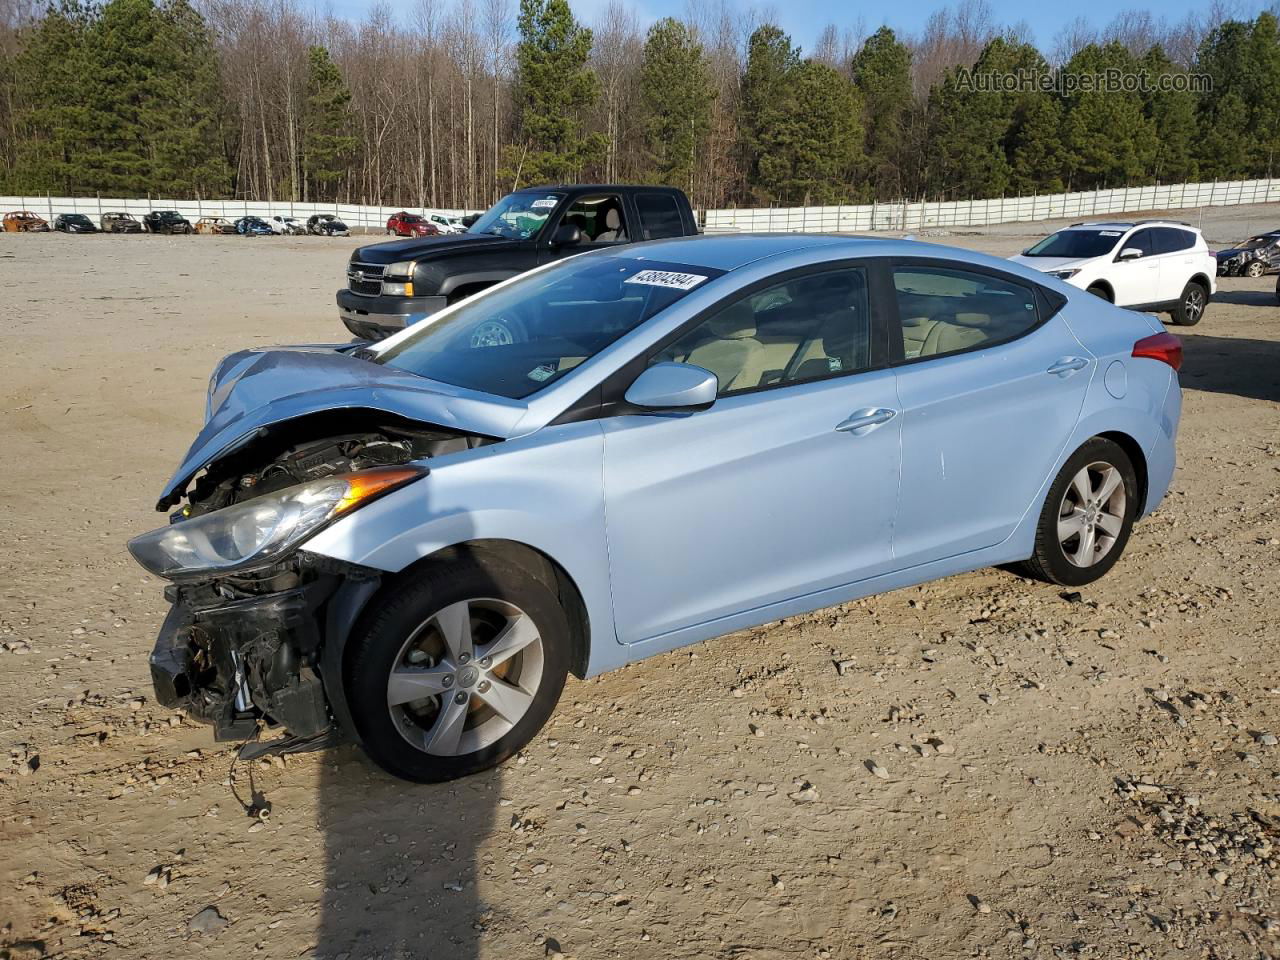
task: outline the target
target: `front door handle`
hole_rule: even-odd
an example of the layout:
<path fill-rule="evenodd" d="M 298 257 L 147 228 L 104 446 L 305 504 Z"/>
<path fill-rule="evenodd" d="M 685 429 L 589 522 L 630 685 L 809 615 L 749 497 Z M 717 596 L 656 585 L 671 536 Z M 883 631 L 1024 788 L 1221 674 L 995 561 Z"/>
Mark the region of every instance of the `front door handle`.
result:
<path fill-rule="evenodd" d="M 1086 367 L 1089 363 L 1088 359 L 1080 357 L 1064 357 L 1051 365 L 1046 372 L 1064 378 Z"/>
<path fill-rule="evenodd" d="M 865 434 L 875 427 L 889 421 L 896 415 L 897 411 L 886 408 L 870 408 L 857 411 L 833 428 L 839 432 L 848 432 L 859 436 Z"/>

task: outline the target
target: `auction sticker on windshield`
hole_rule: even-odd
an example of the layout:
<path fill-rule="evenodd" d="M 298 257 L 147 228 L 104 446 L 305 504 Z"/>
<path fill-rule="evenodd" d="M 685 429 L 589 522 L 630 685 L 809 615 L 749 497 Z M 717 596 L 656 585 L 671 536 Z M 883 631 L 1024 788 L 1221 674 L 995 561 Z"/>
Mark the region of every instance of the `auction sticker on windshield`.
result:
<path fill-rule="evenodd" d="M 558 202 L 556 198 L 545 198 L 534 200 L 531 205 L 531 209 L 550 209 L 555 207 Z"/>
<path fill-rule="evenodd" d="M 643 270 L 623 282 L 672 288 L 686 291 L 691 289 L 706 280 L 706 276 L 688 273 L 654 270 Z"/>

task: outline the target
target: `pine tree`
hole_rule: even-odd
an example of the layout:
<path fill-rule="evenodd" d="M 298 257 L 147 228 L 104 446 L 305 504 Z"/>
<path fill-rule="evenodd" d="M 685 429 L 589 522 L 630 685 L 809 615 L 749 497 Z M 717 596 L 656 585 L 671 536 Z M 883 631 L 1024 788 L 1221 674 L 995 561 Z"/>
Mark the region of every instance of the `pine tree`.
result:
<path fill-rule="evenodd" d="M 1158 89 L 1161 77 L 1172 77 L 1183 72 L 1166 56 L 1162 48 L 1157 45 L 1149 50 L 1141 60 L 1141 68 L 1148 78 L 1148 90 L 1143 99 L 1144 114 L 1154 125 L 1156 136 L 1156 150 L 1149 178 L 1164 183 L 1172 183 L 1194 181 L 1198 176 L 1199 170 L 1194 148 L 1197 139 L 1196 106 L 1196 95 L 1188 89 L 1180 91 Z"/>
<path fill-rule="evenodd" d="M 198 12 L 185 0 L 169 0 L 159 11 L 153 97 L 145 114 L 151 153 L 150 190 L 168 195 L 225 196 L 231 176 L 222 149 L 222 104 L 217 57 L 207 26 Z"/>
<path fill-rule="evenodd" d="M 839 203 L 851 199 L 853 173 L 860 158 L 863 132 L 857 95 L 847 78 L 829 65 L 806 60 L 793 67 L 788 77 L 788 91 L 785 99 L 786 121 L 781 127 L 779 141 L 771 152 L 761 158 L 761 177 L 783 203 L 803 205 Z"/>
<path fill-rule="evenodd" d="M 1061 141 L 1062 133 L 1062 108 L 1058 99 L 1050 92 L 1039 92 L 1028 97 L 1021 106 L 1015 127 L 1011 132 L 1008 147 L 1011 160 L 1011 192 L 1020 195 L 1061 192 L 1065 189 L 1061 176 L 1063 161 Z"/>
<path fill-rule="evenodd" d="M 521 0 L 518 27 L 520 38 L 516 52 L 517 72 L 514 96 L 520 143 L 508 151 L 506 176 L 517 184 L 571 180 L 583 167 L 602 158 L 608 143 L 601 133 L 583 133 L 583 113 L 598 97 L 598 81 L 587 65 L 592 45 L 592 32 L 575 21 L 567 0 Z"/>
<path fill-rule="evenodd" d="M 1149 179 L 1157 149 L 1155 123 L 1144 114 L 1141 94 L 1137 91 L 1097 90 L 1079 90 L 1068 95 L 1064 125 L 1064 163 L 1072 189 L 1085 190 L 1142 183 Z M 1115 41 L 1104 46 L 1090 45 L 1078 52 L 1067 64 L 1066 71 L 1078 75 L 1102 76 L 1109 69 L 1124 75 L 1134 75 L 1139 67 L 1128 49 Z"/>
<path fill-rule="evenodd" d="M 711 108 L 715 93 L 702 47 L 686 24 L 666 17 L 650 29 L 646 40 L 640 72 L 640 91 L 645 113 L 645 143 L 653 180 L 692 191 L 698 155 L 704 146 L 710 128 Z"/>
<path fill-rule="evenodd" d="M 303 166 L 304 200 L 332 200 L 337 198 L 339 186 L 348 173 L 358 142 L 353 133 L 351 110 L 351 94 L 343 77 L 326 48 L 312 45 L 308 52 L 308 70 L 303 120 Z"/>
<path fill-rule="evenodd" d="M 903 152 L 905 124 L 913 101 L 910 52 L 889 27 L 882 27 L 864 43 L 852 60 L 850 66 L 851 78 L 861 97 L 866 116 L 865 133 L 868 190 L 871 196 L 881 199 L 900 198 L 904 187 L 902 173 L 905 166 Z"/>
<path fill-rule="evenodd" d="M 76 0 L 66 0 L 51 9 L 25 37 L 25 43 L 14 64 L 15 101 L 19 105 L 13 122 L 19 136 L 10 188 L 22 194 L 49 191 L 76 195 L 86 190 L 83 166 L 87 154 L 92 148 L 92 113 L 88 98 L 92 70 L 88 47 L 89 11 Z"/>
<path fill-rule="evenodd" d="M 793 47 L 789 36 L 773 25 L 765 25 L 755 30 L 749 39 L 747 62 L 742 81 L 739 117 L 739 137 L 748 187 L 758 202 L 768 202 L 777 198 L 772 191 L 777 184 L 762 171 L 768 154 L 777 148 L 784 127 L 788 124 L 790 85 L 793 74 L 800 61 L 798 48 Z"/>

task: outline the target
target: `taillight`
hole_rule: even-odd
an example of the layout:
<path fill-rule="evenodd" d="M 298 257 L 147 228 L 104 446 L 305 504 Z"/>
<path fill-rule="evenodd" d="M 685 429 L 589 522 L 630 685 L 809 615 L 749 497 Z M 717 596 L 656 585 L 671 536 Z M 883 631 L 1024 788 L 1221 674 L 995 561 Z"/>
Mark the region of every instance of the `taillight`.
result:
<path fill-rule="evenodd" d="M 1142 357 L 1158 360 L 1169 365 L 1176 371 L 1180 370 L 1183 358 L 1183 347 L 1182 342 L 1178 337 L 1166 332 L 1162 332 L 1142 339 L 1133 344 L 1132 357 Z"/>

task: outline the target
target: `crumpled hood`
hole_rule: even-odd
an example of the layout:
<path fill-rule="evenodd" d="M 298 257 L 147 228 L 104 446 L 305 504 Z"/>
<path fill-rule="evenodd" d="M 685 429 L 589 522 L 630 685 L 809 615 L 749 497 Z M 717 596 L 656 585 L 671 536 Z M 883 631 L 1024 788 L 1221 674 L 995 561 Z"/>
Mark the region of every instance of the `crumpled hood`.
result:
<path fill-rule="evenodd" d="M 344 409 L 367 409 L 396 415 L 445 429 L 506 439 L 528 408 L 522 402 L 485 396 L 423 378 L 390 366 L 359 359 L 331 344 L 246 350 L 229 355 L 220 362 L 211 380 L 205 423 L 162 493 L 156 508 L 163 511 L 177 502 L 195 474 L 250 440 L 259 429 L 325 410 Z"/>
<path fill-rule="evenodd" d="M 1040 256 L 1033 257 L 1020 255 L 1009 257 L 1011 261 L 1042 272 L 1046 272 L 1080 268 L 1093 258 L 1044 257 Z"/>

